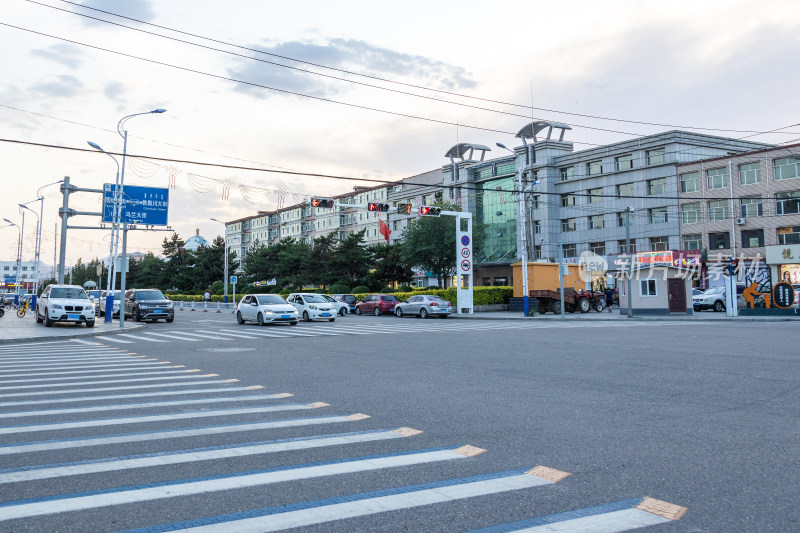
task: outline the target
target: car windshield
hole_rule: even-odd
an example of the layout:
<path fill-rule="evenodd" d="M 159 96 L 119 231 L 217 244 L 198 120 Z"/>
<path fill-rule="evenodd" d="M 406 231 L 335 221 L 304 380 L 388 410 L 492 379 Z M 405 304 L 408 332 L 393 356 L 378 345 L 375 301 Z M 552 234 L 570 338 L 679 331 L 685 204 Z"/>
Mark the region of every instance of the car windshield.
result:
<path fill-rule="evenodd" d="M 398 301 L 396 297 L 393 295 L 388 295 L 386 296 L 382 296 L 382 300 L 385 301 Z"/>
<path fill-rule="evenodd" d="M 100 291 L 96 290 L 92 290 L 94 291 L 89 291 L 89 296 L 96 297 L 94 298 L 99 298 L 100 294 Z"/>
<path fill-rule="evenodd" d="M 257 298 L 259 305 L 269 305 L 286 304 L 284 299 L 277 295 L 258 295 Z"/>
<path fill-rule="evenodd" d="M 62 287 L 60 288 L 53 288 L 50 293 L 50 298 L 75 299 L 87 299 L 86 293 L 83 289 L 75 288 Z"/>
<path fill-rule="evenodd" d="M 336 300 L 330 296 L 328 295 L 322 295 L 322 296 L 326 301 L 331 302 L 336 302 Z"/>
<path fill-rule="evenodd" d="M 142 291 L 137 291 L 135 294 L 135 300 L 165 300 L 166 298 L 160 290 L 146 290 Z"/>
<path fill-rule="evenodd" d="M 303 297 L 306 303 L 326 303 L 326 300 L 322 297 L 318 295 L 303 295 Z"/>
<path fill-rule="evenodd" d="M 427 296 L 427 298 L 431 301 L 442 302 L 444 301 L 443 298 L 442 298 L 438 296 Z"/>

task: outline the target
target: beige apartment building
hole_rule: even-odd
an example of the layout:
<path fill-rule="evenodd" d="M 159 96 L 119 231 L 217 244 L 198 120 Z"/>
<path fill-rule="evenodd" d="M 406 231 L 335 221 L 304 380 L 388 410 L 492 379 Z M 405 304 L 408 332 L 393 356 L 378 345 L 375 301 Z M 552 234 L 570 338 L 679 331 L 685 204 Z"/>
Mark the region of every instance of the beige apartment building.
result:
<path fill-rule="evenodd" d="M 678 165 L 680 230 L 681 245 L 684 250 L 704 250 L 704 277 L 723 267 L 731 257 L 740 259 L 739 283 L 748 284 L 756 281 L 763 285 L 796 275 L 800 279 L 800 259 L 795 258 L 793 253 L 800 243 L 800 143 L 787 146 L 754 151 Z"/>

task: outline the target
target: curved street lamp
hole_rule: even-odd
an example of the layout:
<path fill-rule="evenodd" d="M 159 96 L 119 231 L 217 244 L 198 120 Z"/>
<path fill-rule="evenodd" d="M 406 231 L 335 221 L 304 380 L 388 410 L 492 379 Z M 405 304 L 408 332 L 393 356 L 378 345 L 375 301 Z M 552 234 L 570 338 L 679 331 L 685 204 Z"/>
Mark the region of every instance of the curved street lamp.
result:
<path fill-rule="evenodd" d="M 228 282 L 229 278 L 228 273 L 228 252 L 227 229 L 227 224 L 215 218 L 210 218 L 210 220 L 223 224 L 225 226 L 224 241 L 224 278 L 223 282 L 224 284 L 224 302 L 227 303 L 228 301 Z"/>
<path fill-rule="evenodd" d="M 17 227 L 19 234 L 18 238 L 17 257 L 16 271 L 15 284 L 15 305 L 19 305 L 19 285 L 20 269 L 21 257 L 22 235 L 22 231 L 20 226 L 6 218 L 2 219 L 10 225 Z"/>

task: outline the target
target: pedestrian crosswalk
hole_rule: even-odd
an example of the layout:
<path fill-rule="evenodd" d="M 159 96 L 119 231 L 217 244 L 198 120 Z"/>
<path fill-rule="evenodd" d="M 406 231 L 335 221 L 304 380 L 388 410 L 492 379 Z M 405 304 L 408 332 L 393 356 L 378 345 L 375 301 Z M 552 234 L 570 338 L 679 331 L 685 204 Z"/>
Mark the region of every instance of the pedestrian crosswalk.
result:
<path fill-rule="evenodd" d="M 491 450 L 419 428 L 387 425 L 363 412 L 341 412 L 335 405 L 287 392 L 270 392 L 260 385 L 242 385 L 237 378 L 135 354 L 120 348 L 69 341 L 59 344 L 0 345 L 0 495 L 0 531 L 133 531 L 260 532 L 353 523 L 347 530 L 373 531 L 442 530 L 521 531 L 627 531 L 681 519 L 686 508 L 647 497 L 576 508 L 570 504 L 572 474 L 547 465 L 519 465 L 514 457 L 500 458 L 507 469 L 494 469 L 485 459 Z M 496 503 L 490 496 L 514 493 L 532 504 L 510 509 L 502 517 L 512 516 L 517 522 L 498 519 L 486 530 Z M 536 517 L 536 502 L 558 498 L 563 513 Z M 458 523 L 449 523 L 438 512 L 447 509 L 458 515 Z M 65 344 L 80 352 L 64 351 Z M 427 522 L 420 528 L 420 512 Z"/>
<path fill-rule="evenodd" d="M 614 327 L 673 326 L 687 323 L 670 321 L 630 322 L 611 322 L 607 321 L 589 322 L 564 322 L 553 320 L 536 322 L 470 321 L 455 322 L 410 320 L 381 320 L 374 323 L 336 324 L 324 323 L 304 324 L 300 326 L 279 325 L 260 327 L 250 324 L 243 326 L 218 327 L 211 332 L 205 330 L 171 329 L 167 332 L 144 330 L 138 330 L 134 333 L 127 333 L 96 337 L 96 341 L 109 345 L 131 345 L 140 342 L 151 342 L 156 343 L 175 342 L 202 343 L 211 340 L 223 341 L 250 340 L 264 340 L 272 338 L 298 338 L 344 336 L 356 336 L 382 334 L 408 334 L 462 331 L 537 329 L 562 328 L 572 328 L 589 329 Z"/>

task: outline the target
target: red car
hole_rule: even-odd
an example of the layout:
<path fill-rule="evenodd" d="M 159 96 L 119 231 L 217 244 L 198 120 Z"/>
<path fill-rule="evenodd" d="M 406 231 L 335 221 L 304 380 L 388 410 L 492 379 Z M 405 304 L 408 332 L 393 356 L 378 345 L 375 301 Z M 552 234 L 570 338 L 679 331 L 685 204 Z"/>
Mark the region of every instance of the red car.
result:
<path fill-rule="evenodd" d="M 399 302 L 395 296 L 390 294 L 372 294 L 367 296 L 360 302 L 356 304 L 355 312 L 358 315 L 373 313 L 376 317 L 383 313 L 393 313 L 394 308 Z"/>

